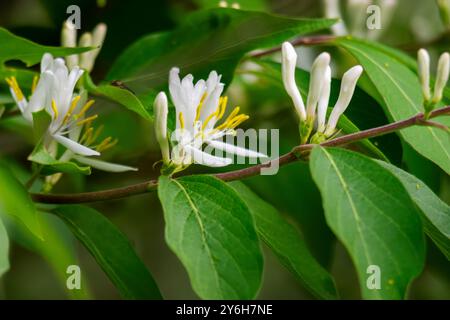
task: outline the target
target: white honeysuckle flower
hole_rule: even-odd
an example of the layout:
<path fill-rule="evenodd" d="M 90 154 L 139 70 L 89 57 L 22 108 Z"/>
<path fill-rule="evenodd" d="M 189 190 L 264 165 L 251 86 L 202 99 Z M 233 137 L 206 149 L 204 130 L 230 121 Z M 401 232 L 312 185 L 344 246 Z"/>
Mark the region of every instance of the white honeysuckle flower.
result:
<path fill-rule="evenodd" d="M 322 90 L 325 80 L 330 61 L 330 56 L 327 52 L 323 52 L 316 58 L 312 66 L 311 73 L 311 77 L 309 86 L 309 90 L 307 100 L 307 106 L 306 110 L 307 114 L 307 118 L 314 119 L 317 105 L 322 94 Z"/>
<path fill-rule="evenodd" d="M 356 88 L 356 84 L 363 71 L 362 67 L 358 65 L 353 67 L 346 72 L 343 76 L 341 83 L 340 93 L 337 101 L 329 117 L 325 132 L 324 131 L 325 136 L 330 136 L 334 134 L 335 130 L 339 117 L 343 114 L 350 103 L 352 97 Z"/>
<path fill-rule="evenodd" d="M 419 79 L 421 84 L 421 87 L 424 98 L 424 105 L 426 113 L 431 110 L 434 106 L 442 100 L 443 91 L 447 83 L 449 78 L 450 68 L 450 56 L 448 52 L 443 53 L 440 57 L 438 62 L 435 85 L 434 88 L 433 93 L 431 93 L 430 80 L 430 57 L 428 51 L 424 49 L 420 49 L 417 54 Z"/>
<path fill-rule="evenodd" d="M 430 57 L 428 53 L 425 49 L 420 49 L 418 52 L 418 71 L 422 89 L 422 91 L 425 101 L 426 101 L 430 100 L 431 96 L 430 89 Z"/>
<path fill-rule="evenodd" d="M 300 93 L 297 86 L 295 78 L 295 74 L 297 59 L 297 54 L 292 44 L 288 42 L 284 42 L 282 45 L 282 75 L 284 87 L 286 91 L 291 98 L 293 102 L 295 108 L 302 122 L 306 120 L 306 111 L 304 103 Z"/>
<path fill-rule="evenodd" d="M 221 95 L 225 85 L 220 82 L 221 76 L 215 71 L 211 71 L 207 80 L 198 80 L 194 86 L 193 77 L 190 73 L 180 80 L 178 68 L 172 68 L 169 75 L 169 89 L 172 101 L 176 110 L 176 128 L 171 137 L 172 148 L 169 162 L 165 160 L 168 147 L 164 138 L 167 136 L 167 98 L 164 92 L 159 93 L 155 101 L 155 125 L 156 135 L 162 149 L 164 165 L 175 166 L 175 170 L 179 170 L 193 163 L 214 167 L 221 167 L 231 164 L 232 160 L 228 158 L 215 156 L 203 151 L 203 145 L 208 145 L 214 149 L 221 150 L 234 155 L 256 158 L 266 156 L 260 153 L 219 141 L 223 136 L 235 134 L 235 129 L 239 124 L 248 119 L 247 115 L 239 114 L 240 107 L 236 107 L 221 124 L 215 125 L 224 117 L 227 105 L 227 97 Z"/>
<path fill-rule="evenodd" d="M 70 68 L 77 66 L 89 72 L 93 69 L 96 58 L 98 55 L 106 37 L 107 27 L 105 23 L 99 23 L 91 33 L 87 32 L 81 35 L 78 45 L 80 47 L 88 47 L 92 46 L 98 48 L 79 54 L 70 55 L 66 57 L 67 66 Z M 63 25 L 61 36 L 61 44 L 65 47 L 77 47 L 77 31 L 74 25 L 70 21 L 66 21 Z"/>
<path fill-rule="evenodd" d="M 300 117 L 300 134 L 306 136 L 302 136 L 302 143 L 306 143 L 312 130 L 312 126 L 316 119 L 316 132 L 326 138 L 330 137 L 335 133 L 338 120 L 348 106 L 354 93 L 357 81 L 363 72 L 363 68 L 359 65 L 350 69 L 343 75 L 339 97 L 326 124 L 326 115 L 329 102 L 331 86 L 331 77 L 330 56 L 328 53 L 323 53 L 318 56 L 313 64 L 307 101 L 307 118 Z M 291 97 L 297 97 L 301 100 L 300 92 L 295 83 L 295 64 L 297 56 L 294 49 L 290 43 L 286 42 L 282 45 L 283 51 L 282 69 L 283 75 L 283 80 L 285 87 L 292 99 L 295 106 L 295 100 Z M 303 130 L 301 128 L 308 128 Z"/>
<path fill-rule="evenodd" d="M 29 124 L 33 126 L 33 113 L 45 110 L 50 117 L 50 122 L 42 140 L 45 147 L 53 157 L 57 158 L 57 144 L 63 145 L 66 149 L 59 161 L 68 161 L 73 158 L 80 162 L 87 164 L 83 157 L 99 156 L 101 152 L 114 146 L 117 141 L 113 141 L 111 136 L 96 144 L 102 129 L 93 130 L 92 123 L 98 115 L 85 116 L 93 104 L 93 100 L 87 101 L 87 92 L 78 93 L 74 92 L 76 84 L 84 71 L 76 66 L 69 71 L 63 59 L 55 58 L 47 52 L 41 59 L 41 76 L 34 78 L 30 98 L 26 99 L 19 86 L 15 77 L 11 77 L 6 79 L 13 97 L 24 118 Z M 116 172 L 120 169 L 135 170 L 134 168 L 111 164 L 109 168 Z M 94 160 L 92 166 L 102 169 L 106 166 L 99 160 Z"/>
<path fill-rule="evenodd" d="M 449 78 L 450 66 L 450 57 L 449 53 L 445 52 L 440 57 L 438 63 L 436 79 L 434 91 L 433 96 L 433 102 L 436 103 L 440 102 L 442 99 L 443 91 Z"/>

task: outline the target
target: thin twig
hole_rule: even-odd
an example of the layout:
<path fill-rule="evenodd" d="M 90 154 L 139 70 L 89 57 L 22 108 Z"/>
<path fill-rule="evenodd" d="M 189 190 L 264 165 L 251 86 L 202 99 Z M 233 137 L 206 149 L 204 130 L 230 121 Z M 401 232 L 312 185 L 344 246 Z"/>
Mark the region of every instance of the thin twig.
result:
<path fill-rule="evenodd" d="M 34 201 L 39 203 L 62 204 L 87 203 L 92 202 L 119 199 L 131 196 L 146 193 L 157 189 L 157 179 L 144 182 L 120 188 L 91 192 L 72 194 L 54 194 L 32 193 L 31 196 Z M 358 141 L 383 135 L 416 125 L 424 125 L 424 115 L 421 113 L 410 118 L 378 127 L 342 136 L 322 143 L 321 146 L 330 147 L 347 145 Z M 229 172 L 216 174 L 214 176 L 224 181 L 229 181 L 238 180 L 257 175 L 259 174 L 262 168 L 266 168 L 275 165 L 281 166 L 298 160 L 302 158 L 304 153 L 308 152 L 317 145 L 311 144 L 305 144 L 293 148 L 292 151 L 272 161 L 246 168 Z M 450 105 L 430 112 L 429 119 L 444 115 L 450 115 Z"/>

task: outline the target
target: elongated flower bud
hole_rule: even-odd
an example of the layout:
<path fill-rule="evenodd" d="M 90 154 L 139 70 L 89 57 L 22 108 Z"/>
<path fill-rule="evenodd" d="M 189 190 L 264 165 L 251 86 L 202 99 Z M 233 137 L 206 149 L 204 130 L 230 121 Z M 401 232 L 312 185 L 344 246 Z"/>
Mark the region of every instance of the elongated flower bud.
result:
<path fill-rule="evenodd" d="M 154 121 L 155 132 L 156 138 L 160 146 L 161 151 L 162 155 L 163 161 L 166 165 L 170 160 L 170 153 L 167 134 L 167 126 L 168 106 L 168 102 L 166 94 L 164 92 L 160 92 L 157 96 L 154 103 L 155 123 Z"/>
<path fill-rule="evenodd" d="M 319 100 L 321 96 L 322 90 L 323 85 L 325 81 L 327 69 L 329 67 L 330 59 L 330 55 L 325 52 L 319 55 L 314 62 L 312 68 L 311 72 L 311 76 L 308 95 L 307 102 L 307 118 L 314 119 L 316 107 Z"/>
<path fill-rule="evenodd" d="M 322 90 L 318 104 L 317 116 L 318 132 L 322 132 L 325 130 L 325 126 L 326 114 L 329 102 L 330 93 L 331 87 L 331 70 L 330 66 L 328 66 L 325 73 L 325 76 Z"/>
<path fill-rule="evenodd" d="M 450 0 L 436 0 L 439 10 L 442 22 L 448 28 L 450 28 Z"/>
<path fill-rule="evenodd" d="M 65 21 L 62 28 L 61 35 L 61 43 L 63 47 L 76 47 L 76 42 L 77 32 L 75 26 L 70 22 L 69 21 Z M 73 67 L 78 65 L 78 56 L 77 54 L 73 54 L 65 57 L 66 63 L 68 68 L 72 70 Z"/>
<path fill-rule="evenodd" d="M 424 101 L 429 101 L 431 97 L 430 88 L 430 58 L 428 52 L 424 49 L 420 49 L 418 52 L 418 69 L 420 81 L 421 82 L 422 92 L 424 97 Z"/>
<path fill-rule="evenodd" d="M 95 49 L 89 52 L 90 56 L 89 60 L 89 64 L 86 69 L 90 72 L 93 68 L 95 63 L 95 61 L 99 53 L 104 42 L 104 40 L 106 36 L 107 28 L 106 24 L 102 23 L 99 23 L 94 29 L 92 33 L 92 44 L 94 47 L 98 47 L 98 49 Z"/>
<path fill-rule="evenodd" d="M 441 101 L 442 99 L 443 91 L 445 87 L 449 77 L 450 67 L 450 56 L 448 52 L 441 54 L 438 64 L 436 79 L 433 98 L 433 103 L 437 103 Z"/>
<path fill-rule="evenodd" d="M 80 54 L 80 57 L 79 66 L 83 69 L 87 70 L 88 72 L 91 71 L 87 68 L 90 66 L 90 62 L 91 56 L 89 50 L 88 52 L 84 52 Z M 79 41 L 79 46 L 82 47 L 88 47 L 92 46 L 92 34 L 88 32 L 82 35 Z"/>
<path fill-rule="evenodd" d="M 340 92 L 338 100 L 335 105 L 329 118 L 327 126 L 325 133 L 326 136 L 330 136 L 334 133 L 339 117 L 344 113 L 350 102 L 354 92 L 357 82 L 363 71 L 362 67 L 358 65 L 352 68 L 345 73 L 342 79 Z"/>
<path fill-rule="evenodd" d="M 296 84 L 295 77 L 296 64 L 297 60 L 297 55 L 292 45 L 288 42 L 284 42 L 282 46 L 282 74 L 284 87 L 288 94 L 291 98 L 293 102 L 301 121 L 306 120 L 306 113 L 304 104 L 300 93 Z"/>

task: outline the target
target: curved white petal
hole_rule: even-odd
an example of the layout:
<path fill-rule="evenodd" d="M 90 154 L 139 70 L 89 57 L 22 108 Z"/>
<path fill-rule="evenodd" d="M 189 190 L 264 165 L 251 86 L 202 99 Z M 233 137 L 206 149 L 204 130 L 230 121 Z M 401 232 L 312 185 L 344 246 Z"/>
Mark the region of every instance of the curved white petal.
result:
<path fill-rule="evenodd" d="M 220 141 L 210 140 L 206 142 L 206 143 L 216 149 L 221 150 L 225 152 L 239 156 L 253 158 L 265 158 L 268 156 L 267 155 L 254 151 L 233 145 L 222 142 Z"/>
<path fill-rule="evenodd" d="M 422 91 L 424 98 L 427 102 L 429 100 L 431 96 L 430 89 L 430 57 L 428 53 L 425 49 L 420 49 L 418 52 L 417 58 L 418 62 L 418 68 L 419 78 L 421 83 Z"/>
<path fill-rule="evenodd" d="M 61 135 L 56 134 L 52 136 L 56 141 L 68 149 L 72 151 L 76 154 L 82 155 L 85 156 L 96 156 L 100 155 L 100 153 L 87 147 L 80 144 L 68 138 Z"/>
<path fill-rule="evenodd" d="M 325 128 L 326 113 L 328 108 L 331 86 L 331 70 L 330 66 L 328 66 L 326 72 L 322 89 L 318 103 L 317 117 L 318 131 L 322 133 Z"/>
<path fill-rule="evenodd" d="M 206 153 L 199 149 L 193 147 L 189 145 L 187 145 L 183 148 L 188 152 L 189 152 L 193 159 L 195 163 L 211 167 L 221 167 L 226 166 L 232 163 L 232 160 L 228 158 L 222 158 L 214 156 L 211 155 Z"/>
<path fill-rule="evenodd" d="M 450 66 L 450 57 L 449 53 L 446 52 L 441 55 L 439 59 L 436 77 L 435 87 L 434 90 L 433 101 L 437 103 L 438 102 L 442 99 L 443 91 L 449 78 Z"/>
<path fill-rule="evenodd" d="M 316 58 L 313 64 L 311 72 L 311 76 L 308 93 L 307 102 L 306 112 L 308 117 L 314 118 L 316 110 L 317 105 L 322 93 L 322 89 L 326 78 L 327 71 L 330 61 L 330 56 L 327 52 L 323 52 Z"/>
<path fill-rule="evenodd" d="M 104 161 L 75 155 L 73 158 L 79 162 L 83 164 L 88 165 L 97 169 L 105 171 L 119 173 L 117 172 L 136 171 L 139 169 L 133 167 L 117 164 Z"/>
<path fill-rule="evenodd" d="M 53 56 L 49 53 L 45 53 L 42 58 L 41 61 L 41 73 L 45 72 L 47 70 L 52 69 L 53 63 Z"/>

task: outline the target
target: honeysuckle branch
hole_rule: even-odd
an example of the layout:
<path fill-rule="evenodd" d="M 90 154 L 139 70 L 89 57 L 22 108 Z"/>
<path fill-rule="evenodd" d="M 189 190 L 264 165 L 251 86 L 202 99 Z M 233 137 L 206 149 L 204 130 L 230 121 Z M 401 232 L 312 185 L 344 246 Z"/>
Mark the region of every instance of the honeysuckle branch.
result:
<path fill-rule="evenodd" d="M 66 204 L 85 203 L 125 198 L 130 196 L 142 194 L 156 190 L 158 185 L 157 180 L 150 180 L 144 182 L 124 187 L 113 189 L 91 192 L 71 194 L 55 194 L 31 193 L 32 200 L 39 203 L 56 204 Z M 445 115 L 450 115 L 450 106 L 446 106 L 432 111 L 426 120 L 423 113 L 421 113 L 409 118 L 385 125 L 338 137 L 320 144 L 321 146 L 328 147 L 342 146 L 366 139 L 372 138 L 391 133 L 416 125 L 426 126 L 430 125 L 429 119 Z M 294 147 L 292 151 L 272 161 L 242 169 L 228 172 L 215 174 L 214 176 L 224 181 L 228 181 L 239 180 L 253 176 L 258 175 L 263 168 L 271 167 L 272 165 L 277 163 L 281 166 L 306 158 L 311 150 L 317 144 L 305 144 Z"/>
<path fill-rule="evenodd" d="M 293 46 L 308 45 L 315 45 L 327 43 L 335 39 L 337 37 L 330 35 L 314 35 L 316 36 L 311 36 L 301 37 L 294 40 L 290 42 Z M 279 51 L 281 51 L 281 46 L 276 47 L 261 51 L 257 51 L 249 55 L 250 58 L 258 58 L 275 53 Z"/>

